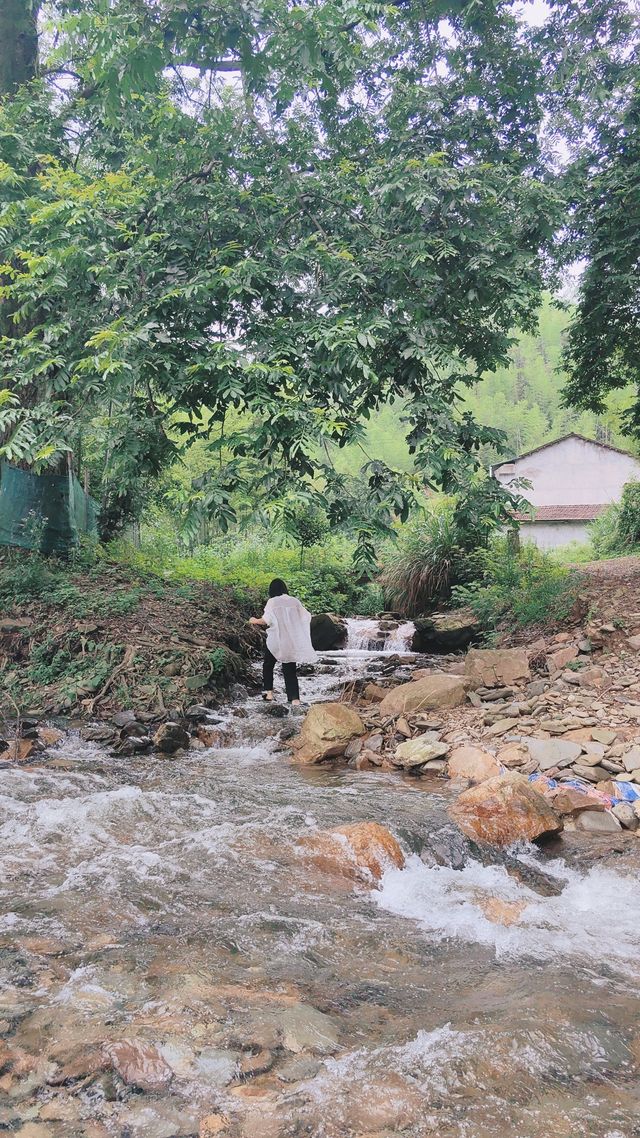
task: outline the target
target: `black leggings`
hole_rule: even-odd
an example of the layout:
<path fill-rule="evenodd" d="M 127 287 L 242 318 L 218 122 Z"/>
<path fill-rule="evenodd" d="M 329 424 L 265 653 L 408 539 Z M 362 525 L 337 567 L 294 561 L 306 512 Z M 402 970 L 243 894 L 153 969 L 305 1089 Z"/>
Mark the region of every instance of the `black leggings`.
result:
<path fill-rule="evenodd" d="M 297 675 L 297 666 L 295 662 L 282 663 L 282 669 L 284 678 L 287 697 L 288 701 L 299 700 L 300 696 Z M 273 691 L 274 671 L 277 660 L 266 646 L 265 648 L 263 667 L 263 691 Z"/>

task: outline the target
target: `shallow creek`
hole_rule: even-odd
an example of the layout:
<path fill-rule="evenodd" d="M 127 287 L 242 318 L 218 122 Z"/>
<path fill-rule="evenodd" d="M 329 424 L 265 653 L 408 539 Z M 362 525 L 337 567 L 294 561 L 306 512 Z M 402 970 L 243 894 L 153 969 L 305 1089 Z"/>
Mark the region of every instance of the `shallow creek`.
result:
<path fill-rule="evenodd" d="M 446 783 L 340 769 L 299 769 L 276 747 L 282 723 L 254 699 L 232 711 L 236 745 L 174 759 L 119 759 L 72 736 L 59 747 L 57 768 L 0 771 L 0 1022 L 5 1042 L 29 1055 L 21 1077 L 2 1076 L 0 1126 L 32 1138 L 167 1138 L 198 1134 L 200 1119 L 220 1109 L 229 1118 L 227 1133 L 248 1138 L 435 1135 L 439 1138 L 629 1138 L 640 1133 L 640 886 L 634 867 L 579 870 L 530 848 L 519 852 L 523 865 L 541 866 L 558 884 L 552 895 L 541 895 L 496 865 L 428 866 L 418 857 L 423 836 L 443 825 L 449 790 Z M 295 840 L 315 829 L 358 820 L 382 820 L 410 853 L 406 869 L 388 871 L 380 890 L 360 888 L 309 866 Z M 123 1039 L 153 1043 L 174 1075 L 164 1088 L 142 1094 L 99 1066 L 103 1045 Z M 319 676 L 303 680 L 307 696 L 325 698 L 333 685 L 366 671 L 377 657 L 363 649 L 334 655 Z M 514 926 L 494 924 L 482 909 L 489 896 L 526 905 Z"/>

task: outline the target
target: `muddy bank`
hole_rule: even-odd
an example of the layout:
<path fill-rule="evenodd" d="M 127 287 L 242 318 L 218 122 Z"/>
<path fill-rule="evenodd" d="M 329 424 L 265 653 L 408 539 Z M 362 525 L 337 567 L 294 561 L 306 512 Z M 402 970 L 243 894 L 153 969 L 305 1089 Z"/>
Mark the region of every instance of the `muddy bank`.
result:
<path fill-rule="evenodd" d="M 172 583 L 139 574 L 104 560 L 91 569 L 76 570 L 12 551 L 0 563 L 0 666 L 2 685 L 0 711 L 4 718 L 22 717 L 39 719 L 43 717 L 107 718 L 116 710 L 131 709 L 159 721 L 195 702 L 213 703 L 234 681 L 247 678 L 249 661 L 259 645 L 259 636 L 245 623 L 259 605 L 259 598 L 244 590 L 213 586 L 205 582 Z"/>

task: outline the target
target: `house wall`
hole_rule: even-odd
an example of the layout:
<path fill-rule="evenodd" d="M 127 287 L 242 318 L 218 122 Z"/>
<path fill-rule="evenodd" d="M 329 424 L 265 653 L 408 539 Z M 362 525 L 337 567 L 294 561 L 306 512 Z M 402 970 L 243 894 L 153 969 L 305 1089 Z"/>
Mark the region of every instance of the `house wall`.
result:
<path fill-rule="evenodd" d="M 521 523 L 520 528 L 520 539 L 522 543 L 531 542 L 543 551 L 558 548 L 573 542 L 586 543 L 589 539 L 589 522 L 540 522 L 538 523 Z"/>
<path fill-rule="evenodd" d="M 498 468 L 494 471 L 495 477 L 506 487 L 516 478 L 527 478 L 532 484 L 532 489 L 520 491 L 533 506 L 556 505 L 578 505 L 608 503 L 619 500 L 625 482 L 640 477 L 640 460 L 577 438 L 568 438 L 527 457 L 515 461 L 506 472 Z"/>

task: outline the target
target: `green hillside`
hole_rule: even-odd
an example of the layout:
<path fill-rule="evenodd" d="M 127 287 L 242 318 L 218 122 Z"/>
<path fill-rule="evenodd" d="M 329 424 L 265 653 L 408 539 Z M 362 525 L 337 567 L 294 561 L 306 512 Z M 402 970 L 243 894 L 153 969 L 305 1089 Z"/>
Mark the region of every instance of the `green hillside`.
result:
<path fill-rule="evenodd" d="M 610 399 L 610 407 L 606 415 L 599 417 L 587 412 L 576 412 L 561 405 L 563 377 L 558 369 L 568 314 L 555 308 L 548 300 L 540 311 L 538 331 L 533 335 L 522 335 L 512 351 L 510 366 L 489 374 L 477 385 L 466 392 L 465 404 L 480 422 L 506 431 L 510 451 L 515 455 L 572 431 L 631 450 L 638 449 L 619 429 L 619 413 L 628 403 L 629 395 L 618 394 Z M 401 406 L 383 408 L 368 429 L 365 449 L 368 456 L 377 458 L 403 469 L 411 469 L 411 461 L 404 437 Z M 337 453 L 334 460 L 341 469 L 355 474 L 367 459 L 360 447 Z M 488 450 L 485 457 L 487 465 L 499 456 Z"/>

